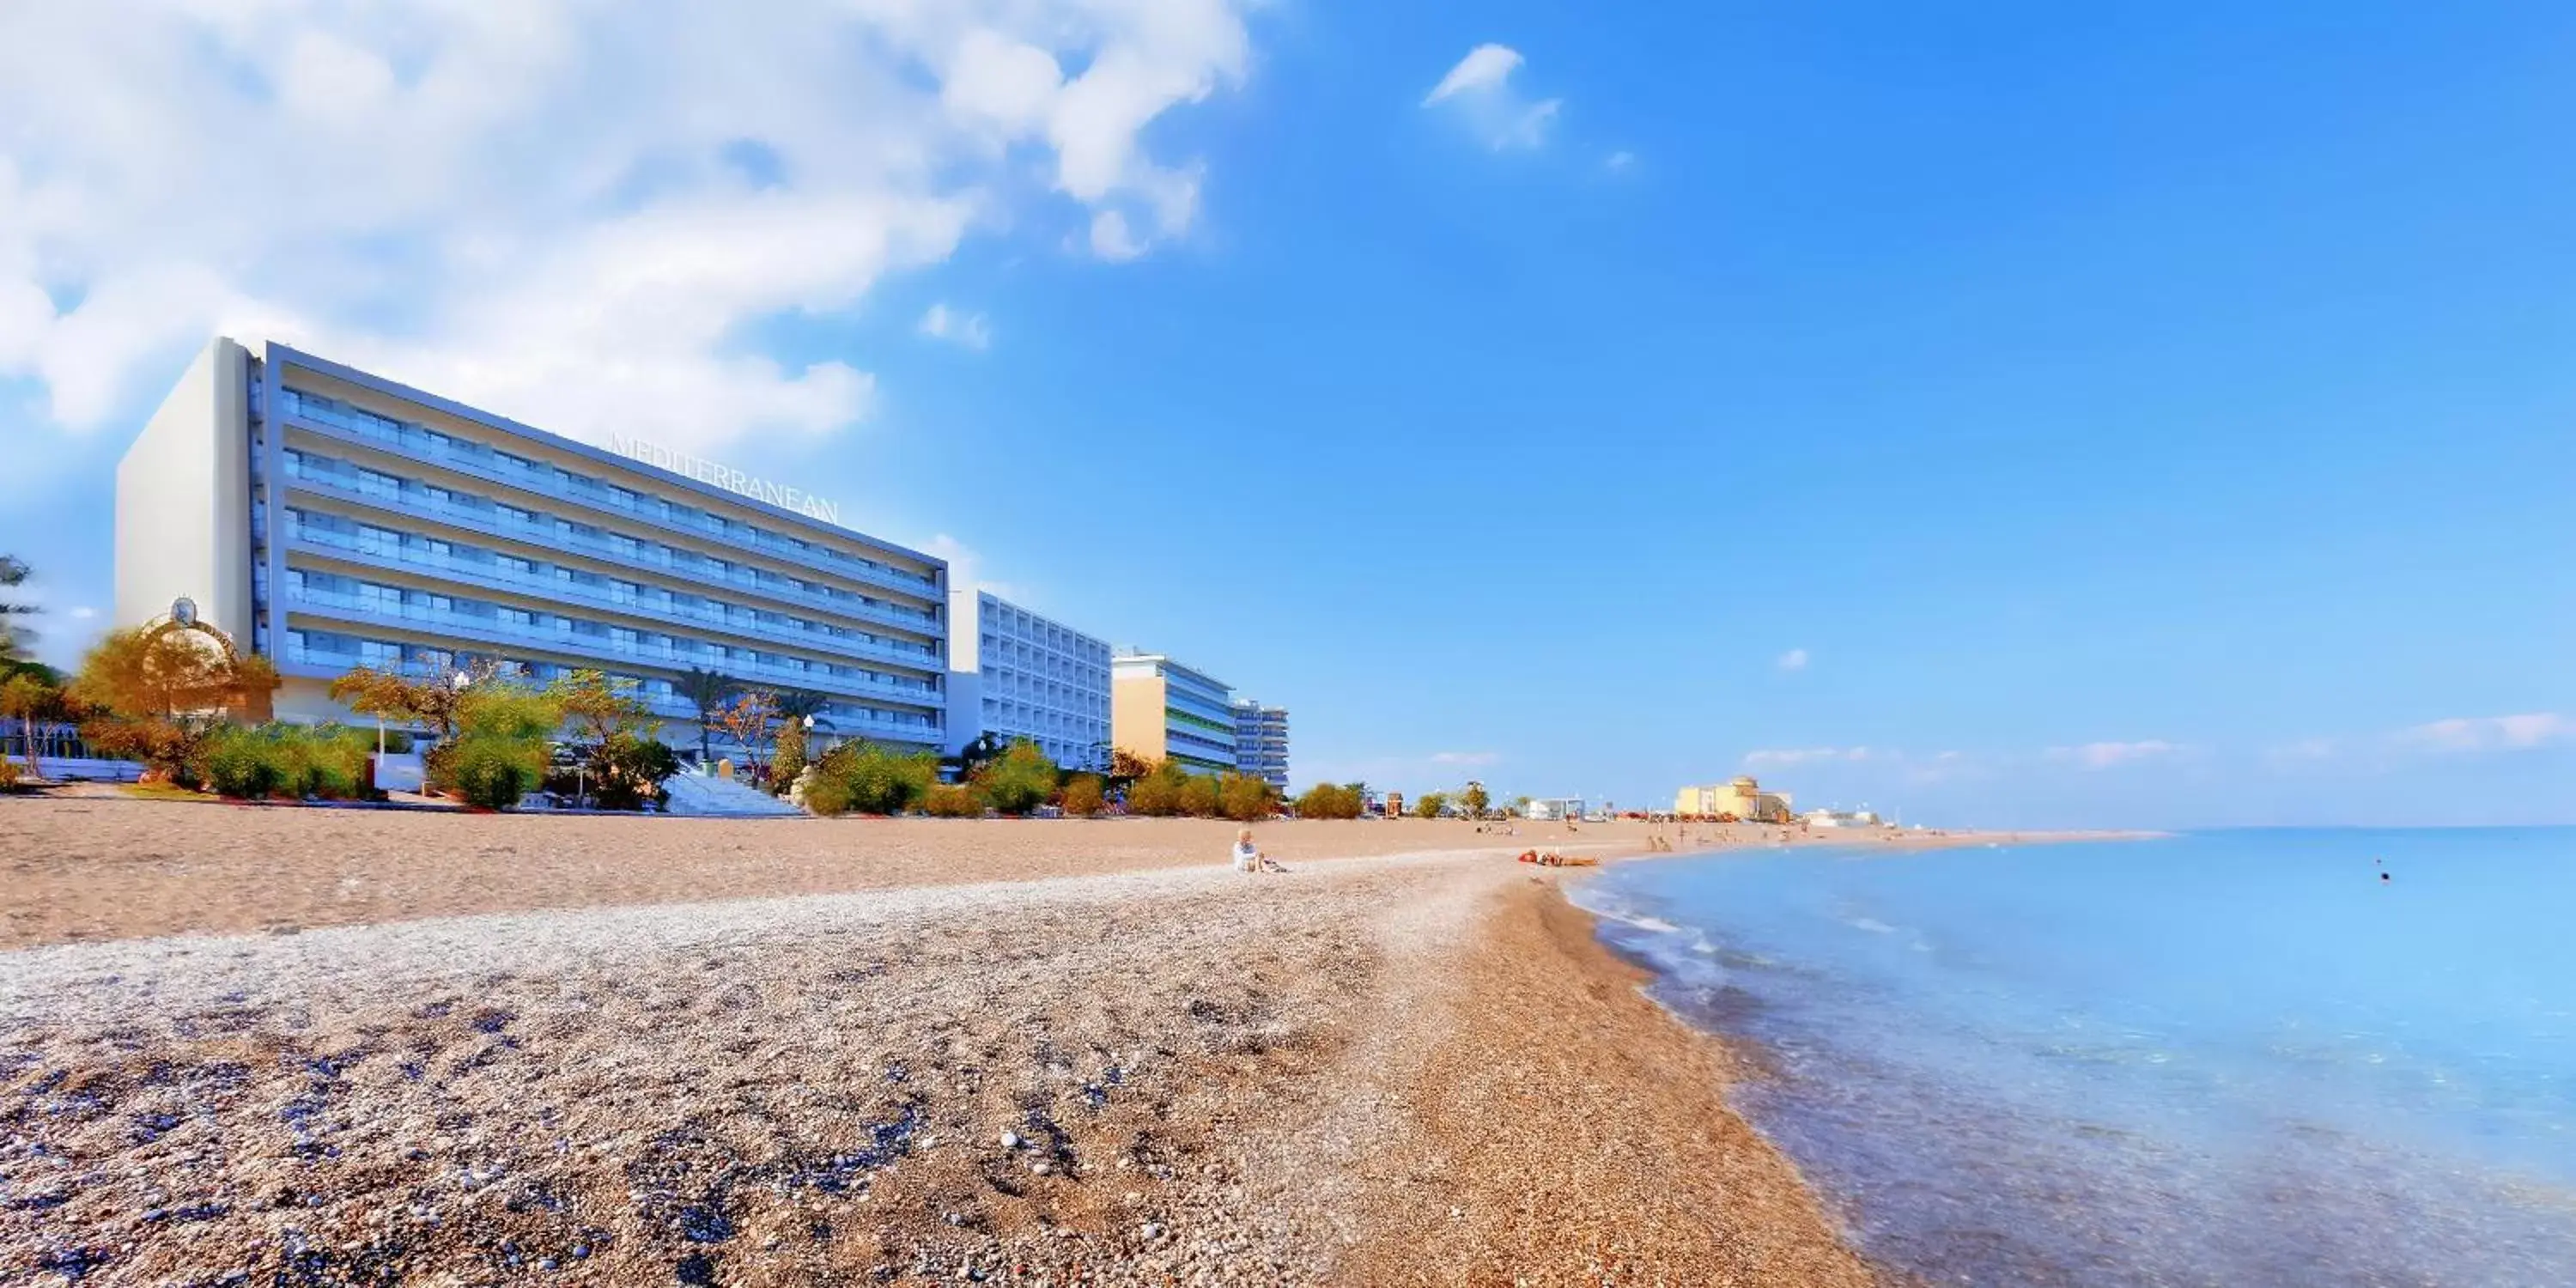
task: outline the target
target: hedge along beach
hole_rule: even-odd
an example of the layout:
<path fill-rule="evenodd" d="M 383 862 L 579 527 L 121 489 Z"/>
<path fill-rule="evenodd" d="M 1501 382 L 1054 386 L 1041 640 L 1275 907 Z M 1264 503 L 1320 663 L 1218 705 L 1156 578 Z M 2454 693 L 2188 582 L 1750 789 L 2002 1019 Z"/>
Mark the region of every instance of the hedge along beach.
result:
<path fill-rule="evenodd" d="M 547 1273 L 579 1282 L 1479 1282 L 1870 1283 L 1792 1167 L 1724 1104 L 1744 1061 L 1663 1015 L 1544 874 L 1511 859 L 1531 844 L 1608 857 L 1645 851 L 1647 825 L 1522 826 L 1508 838 L 1432 821 L 1270 824 L 1259 841 L 1295 873 L 1239 876 L 1224 862 L 1233 824 L 1191 821 L 717 821 L 458 815 L 180 804 L 95 797 L 0 804 L 9 880 L 0 901 L 0 1103 L 15 1123 L 0 1206 L 0 1266 L 115 1282 L 212 1281 L 229 1273 L 442 1281 Z"/>

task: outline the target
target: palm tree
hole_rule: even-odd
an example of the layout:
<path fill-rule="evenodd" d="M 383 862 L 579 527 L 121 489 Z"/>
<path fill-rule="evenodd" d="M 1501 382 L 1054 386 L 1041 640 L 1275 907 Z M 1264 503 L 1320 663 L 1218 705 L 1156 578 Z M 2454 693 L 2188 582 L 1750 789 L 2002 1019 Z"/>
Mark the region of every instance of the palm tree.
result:
<path fill-rule="evenodd" d="M 15 659 L 22 656 L 24 646 L 35 638 L 34 632 L 12 620 L 40 612 L 41 608 L 34 604 L 0 600 L 0 659 Z M 13 555 L 0 554 L 0 587 L 14 587 L 23 583 L 31 573 L 30 565 Z"/>
<path fill-rule="evenodd" d="M 736 680 L 715 671 L 693 667 L 682 673 L 674 686 L 675 692 L 695 706 L 699 723 L 702 766 L 712 762 L 710 728 L 717 718 L 717 713 L 731 698 L 738 687 Z"/>
<path fill-rule="evenodd" d="M 813 717 L 817 726 L 828 727 L 830 722 L 823 714 L 829 704 L 829 697 L 814 690 L 790 690 L 778 691 L 775 696 L 778 714 L 783 720 L 801 726 L 806 717 Z"/>

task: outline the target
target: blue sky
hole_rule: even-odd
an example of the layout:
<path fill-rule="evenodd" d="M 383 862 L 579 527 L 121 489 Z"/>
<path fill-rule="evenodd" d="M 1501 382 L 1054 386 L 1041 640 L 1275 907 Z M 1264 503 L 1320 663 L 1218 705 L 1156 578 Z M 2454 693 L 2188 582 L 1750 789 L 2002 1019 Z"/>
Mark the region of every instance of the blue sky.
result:
<path fill-rule="evenodd" d="M 1931 822 L 2059 825 L 2576 821 L 2576 425 L 2575 11 L 2554 5 L 2243 5 L 1375 6 L 1206 0 L 918 5 L 749 5 L 757 19 L 701 30 L 651 4 L 604 14 L 548 3 L 471 31 L 287 2 L 231 23 L 18 11 L 1 20 L 0 197 L 0 540 L 39 564 L 61 651 L 108 605 L 112 461 L 204 334 L 272 335 L 582 437 L 626 427 L 834 497 L 856 527 L 947 553 L 1006 593 L 1103 636 L 1175 654 L 1295 713 L 1295 776 L 1668 802 L 1675 786 L 1750 771 L 1812 803 L 1870 804 Z"/>

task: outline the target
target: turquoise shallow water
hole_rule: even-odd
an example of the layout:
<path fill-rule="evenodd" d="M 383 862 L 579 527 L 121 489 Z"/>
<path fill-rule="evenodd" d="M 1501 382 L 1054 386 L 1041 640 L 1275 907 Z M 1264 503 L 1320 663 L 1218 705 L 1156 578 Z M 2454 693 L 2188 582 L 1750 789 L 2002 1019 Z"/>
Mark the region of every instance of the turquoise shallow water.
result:
<path fill-rule="evenodd" d="M 1577 896 L 1603 916 L 1604 938 L 1658 968 L 1657 995 L 1688 1020 L 1759 1040 L 1776 1074 L 1746 1087 L 1742 1106 L 1809 1174 L 1873 1257 L 1941 1284 L 2576 1284 L 2576 829 L 2221 832 L 2130 843 L 1967 849 L 1898 856 L 1791 850 L 1620 865 Z"/>

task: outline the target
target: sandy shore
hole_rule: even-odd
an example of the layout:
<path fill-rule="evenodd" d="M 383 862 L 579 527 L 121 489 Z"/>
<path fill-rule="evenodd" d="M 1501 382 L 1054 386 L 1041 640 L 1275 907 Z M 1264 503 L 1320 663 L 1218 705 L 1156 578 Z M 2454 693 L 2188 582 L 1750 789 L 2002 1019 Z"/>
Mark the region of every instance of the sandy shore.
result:
<path fill-rule="evenodd" d="M 1294 875 L 1242 878 L 1217 863 L 1228 828 L 1189 822 L 979 824 L 476 818 L 82 800 L 0 803 L 0 902 L 11 945 L 0 965 L 0 1280 L 30 1271 L 110 1283 L 491 1282 L 537 1275 L 593 1283 L 1855 1283 L 1871 1281 L 1784 1160 L 1723 1105 L 1734 1062 L 1646 1001 L 1553 884 L 1508 856 L 1533 841 L 1636 851 L 1641 825 L 1481 835 L 1463 823 L 1304 824 L 1261 829 Z"/>

